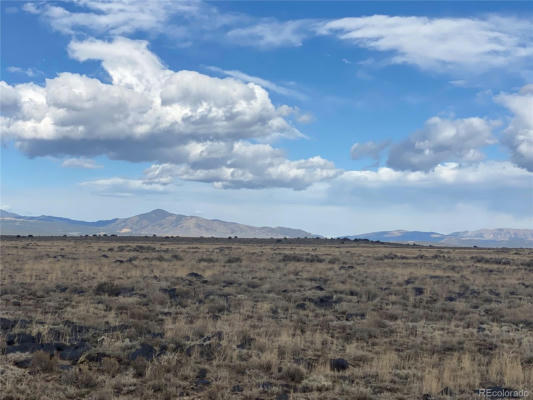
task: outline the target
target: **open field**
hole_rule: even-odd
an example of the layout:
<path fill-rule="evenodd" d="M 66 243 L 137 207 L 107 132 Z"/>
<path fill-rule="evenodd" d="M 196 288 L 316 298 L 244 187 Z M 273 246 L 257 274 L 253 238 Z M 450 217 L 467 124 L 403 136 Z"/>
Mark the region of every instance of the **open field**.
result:
<path fill-rule="evenodd" d="M 3 238 L 1 242 L 1 315 L 0 396 L 4 399 L 431 399 L 476 399 L 475 389 L 495 386 L 532 391 L 533 387 L 533 249 L 445 248 L 391 245 L 335 240 L 266 240 L 158 238 Z"/>

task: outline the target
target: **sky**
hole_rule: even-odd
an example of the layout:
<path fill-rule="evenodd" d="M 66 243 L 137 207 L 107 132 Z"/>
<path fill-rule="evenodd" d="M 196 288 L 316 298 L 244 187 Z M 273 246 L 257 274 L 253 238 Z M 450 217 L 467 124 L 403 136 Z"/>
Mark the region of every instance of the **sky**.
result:
<path fill-rule="evenodd" d="M 1 1 L 0 133 L 1 137 L 1 208 L 24 215 L 52 215 L 88 220 L 127 217 L 159 208 L 176 213 L 264 226 L 289 226 L 328 236 L 398 229 L 449 232 L 490 228 L 533 228 L 533 2 L 457 2 L 239 1 L 235 2 L 78 0 L 55 2 Z"/>

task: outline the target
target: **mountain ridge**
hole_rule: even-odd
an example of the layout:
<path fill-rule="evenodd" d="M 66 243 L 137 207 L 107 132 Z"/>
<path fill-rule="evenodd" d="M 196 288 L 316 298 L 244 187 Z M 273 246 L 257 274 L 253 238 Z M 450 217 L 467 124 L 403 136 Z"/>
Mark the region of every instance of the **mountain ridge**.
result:
<path fill-rule="evenodd" d="M 188 216 L 180 214 L 174 214 L 162 209 L 154 209 L 154 210 L 127 218 L 116 218 L 107 220 L 89 221 L 83 221 L 60 217 L 42 215 L 37 217 L 20 215 L 0 209 L 0 233 L 7 235 L 26 234 L 41 235 L 74 235 L 97 234 L 139 235 L 192 236 L 223 237 L 232 236 L 256 238 L 307 237 L 316 237 L 320 236 L 299 229 L 280 227 L 271 227 L 265 226 L 259 227 L 214 219 L 210 219 L 194 216 Z"/>
<path fill-rule="evenodd" d="M 381 231 L 366 233 L 355 235 L 342 236 L 342 238 L 352 239 L 366 239 L 376 241 L 406 243 L 433 244 L 445 246 L 469 246 L 492 247 L 533 247 L 533 230 L 529 229 L 499 228 L 493 229 L 481 229 L 470 231 L 463 231 L 453 232 L 449 234 L 443 234 L 436 232 L 396 230 L 388 231 Z"/>

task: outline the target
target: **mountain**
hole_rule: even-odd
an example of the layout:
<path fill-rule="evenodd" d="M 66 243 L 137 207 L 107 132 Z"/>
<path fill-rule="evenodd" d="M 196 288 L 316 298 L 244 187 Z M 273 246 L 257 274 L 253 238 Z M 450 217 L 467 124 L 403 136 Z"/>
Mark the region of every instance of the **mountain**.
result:
<path fill-rule="evenodd" d="M 256 238 L 313 237 L 318 236 L 302 230 L 282 227 L 257 227 L 236 223 L 217 220 L 212 220 L 194 216 L 188 216 L 170 213 L 164 210 L 158 209 L 147 213 L 127 218 L 119 218 L 90 222 L 51 216 L 28 217 L 0 210 L 0 232 L 5 235 L 25 235 L 29 234 L 38 235 L 75 235 L 98 234 L 137 235 L 186 236 L 190 237 L 203 236 L 225 237 L 232 236 Z"/>
<path fill-rule="evenodd" d="M 400 230 L 375 232 L 342 237 L 352 239 L 366 239 L 375 241 L 405 243 L 434 244 L 445 246 L 468 246 L 491 247 L 533 247 L 533 230 L 527 229 L 516 229 L 501 228 L 497 229 L 485 229 L 470 231 L 455 232 L 447 235 L 435 232 L 412 231 Z"/>

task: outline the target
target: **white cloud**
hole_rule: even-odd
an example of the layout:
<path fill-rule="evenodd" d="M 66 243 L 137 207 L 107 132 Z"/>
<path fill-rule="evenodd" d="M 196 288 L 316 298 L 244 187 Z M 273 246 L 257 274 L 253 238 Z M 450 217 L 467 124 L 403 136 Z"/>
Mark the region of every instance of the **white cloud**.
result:
<path fill-rule="evenodd" d="M 386 167 L 382 167 L 375 171 L 366 170 L 345 172 L 337 179 L 357 185 L 366 186 L 373 186 L 432 187 L 452 185 L 495 185 L 499 187 L 520 187 L 527 188 L 530 184 L 530 179 L 533 178 L 533 174 L 507 161 L 487 161 L 468 165 L 463 165 L 452 162 L 439 164 L 429 171 L 401 171 Z"/>
<path fill-rule="evenodd" d="M 117 197 L 129 197 L 141 194 L 160 194 L 172 191 L 173 187 L 145 181 L 137 179 L 130 179 L 115 177 L 110 178 L 81 182 L 80 186 L 87 188 L 99 195 Z"/>
<path fill-rule="evenodd" d="M 72 168 L 76 168 L 93 169 L 103 168 L 103 166 L 95 163 L 95 161 L 91 159 L 83 158 L 70 158 L 65 160 L 61 163 L 62 167 Z"/>
<path fill-rule="evenodd" d="M 351 148 L 350 153 L 352 159 L 356 160 L 368 157 L 378 161 L 380 157 L 382 152 L 387 148 L 390 142 L 389 141 L 377 142 L 370 141 L 362 143 L 355 143 Z"/>
<path fill-rule="evenodd" d="M 264 48 L 290 47 L 301 46 L 304 40 L 313 35 L 319 21 L 311 19 L 303 19 L 299 20 L 279 21 L 274 20 L 268 21 L 262 21 L 255 24 L 242 28 L 235 28 L 226 33 L 228 39 L 242 45 L 246 45 Z"/>
<path fill-rule="evenodd" d="M 315 119 L 315 117 L 310 113 L 300 113 L 296 118 L 296 119 L 299 123 L 306 124 L 313 122 Z"/>
<path fill-rule="evenodd" d="M 511 94 L 500 94 L 494 99 L 509 109 L 514 115 L 513 119 L 505 131 L 505 136 L 502 142 L 510 149 L 512 159 L 517 165 L 527 169 L 533 172 L 533 84 L 523 86 L 519 93 Z"/>
<path fill-rule="evenodd" d="M 117 35 L 131 34 L 137 31 L 154 32 L 161 32 L 165 27 L 166 23 L 172 15 L 177 14 L 188 16 L 198 15 L 202 10 L 202 2 L 193 0 L 175 1 L 168 0 L 150 1 L 130 0 L 108 1 L 86 0 L 72 1 L 81 11 L 70 11 L 66 8 L 56 3 L 26 3 L 23 8 L 28 12 L 41 15 L 57 31 L 68 34 L 72 34 L 82 31 L 86 31 L 99 34 L 106 33 Z"/>
<path fill-rule="evenodd" d="M 259 139 L 273 136 L 302 137 L 301 133 L 284 120 L 264 89 L 254 83 L 244 84 L 231 78 L 221 79 L 186 70 L 175 72 L 164 68 L 158 58 L 148 50 L 146 42 L 119 38 L 111 42 L 92 40 L 71 43 L 68 50 L 74 58 L 81 61 L 99 59 L 113 80 L 111 85 L 86 76 L 66 72 L 53 79 L 47 79 L 44 88 L 33 84 L 10 85 L 2 83 L 2 102 L 13 110 L 7 117 L 2 117 L 3 134 L 14 139 L 20 148 L 31 155 L 40 155 L 39 151 L 54 151 L 48 145 L 58 144 L 57 153 L 63 152 L 68 144 L 73 144 L 69 154 L 85 153 L 106 154 L 112 158 L 129 159 L 133 149 L 132 159 L 173 161 L 173 151 L 189 142 L 210 140 L 231 141 L 242 139 Z M 83 142 L 82 148 L 76 148 L 74 142 Z M 120 140 L 129 140 L 127 145 Z"/>
<path fill-rule="evenodd" d="M 533 23 L 530 19 L 509 17 L 463 18 L 439 18 L 375 15 L 362 17 L 344 18 L 327 22 L 318 29 L 319 34 L 331 35 L 353 43 L 358 46 L 384 52 L 392 52 L 392 62 L 413 64 L 426 69 L 455 68 L 459 67 L 477 71 L 493 67 L 500 67 L 515 63 L 525 62 L 533 57 Z"/>
<path fill-rule="evenodd" d="M 132 161 L 147 161 L 173 165 L 175 178 L 215 183 L 218 187 L 258 187 L 277 186 L 301 189 L 316 182 L 336 176 L 338 172 L 332 163 L 319 157 L 293 161 L 287 160 L 281 151 L 265 144 L 254 144 L 250 141 L 268 141 L 280 137 L 298 138 L 304 136 L 283 117 L 300 110 L 288 106 L 274 107 L 265 89 L 254 83 L 245 83 L 231 78 L 219 79 L 191 71 L 172 71 L 164 67 L 159 59 L 148 50 L 146 42 L 117 38 L 111 42 L 95 40 L 75 41 L 69 45 L 69 55 L 80 61 L 98 59 L 111 78 L 111 85 L 83 75 L 65 72 L 52 79 L 47 79 L 43 88 L 32 83 L 11 86 L 4 82 L 0 83 L 3 114 L 0 121 L 4 141 L 13 141 L 18 148 L 29 156 L 64 155 L 87 157 L 105 155 L 112 159 Z"/>
<path fill-rule="evenodd" d="M 376 215 L 395 207 L 405 208 L 404 213 L 418 220 L 425 214 L 432 220 L 434 230 L 444 230 L 440 226 L 445 220 L 445 215 L 462 205 L 470 209 L 485 210 L 485 215 L 502 213 L 516 217 L 532 219 L 533 192 L 531 188 L 533 173 L 519 167 L 508 161 L 486 161 L 465 166 L 457 163 L 443 163 L 428 171 L 399 171 L 385 166 L 374 171 L 347 171 L 334 180 L 328 182 L 328 204 L 332 205 L 336 204 L 340 205 L 351 204 L 352 207 L 373 210 Z M 474 225 L 472 216 L 464 214 L 462 224 L 469 229 Z M 490 218 L 484 220 L 480 227 L 487 224 Z"/>
<path fill-rule="evenodd" d="M 213 66 L 208 66 L 207 69 L 214 72 L 225 75 L 225 76 L 229 76 L 244 82 L 251 82 L 256 84 L 273 92 L 287 96 L 296 98 L 300 100 L 306 99 L 305 95 L 297 91 L 277 84 L 262 78 L 246 74 L 246 73 L 236 70 L 226 70 Z"/>
<path fill-rule="evenodd" d="M 168 164 L 153 165 L 145 171 L 145 181 L 163 184 L 168 184 L 176 178 L 188 180 L 213 183 L 217 188 L 250 188 L 283 187 L 301 190 L 317 182 L 331 179 L 339 175 L 341 171 L 335 168 L 333 163 L 320 157 L 313 157 L 308 159 L 292 161 L 286 159 L 282 151 L 274 148 L 267 144 L 253 144 L 242 142 L 236 142 L 233 146 L 222 149 L 220 145 L 212 144 L 208 146 L 197 146 L 189 151 L 190 158 L 187 163 L 182 165 Z"/>
<path fill-rule="evenodd" d="M 492 130 L 496 122 L 475 117 L 460 119 L 446 119 L 438 117 L 434 117 L 429 119 L 421 130 L 412 134 L 405 140 L 392 146 L 390 150 L 387 165 L 398 170 L 423 170 L 428 171 L 443 162 L 455 161 L 464 162 L 473 162 L 483 160 L 484 154 L 479 150 L 485 146 L 495 143 Z"/>
<path fill-rule="evenodd" d="M 22 74 L 27 76 L 31 78 L 33 78 L 39 75 L 43 75 L 43 72 L 39 70 L 32 68 L 23 68 L 15 66 L 9 66 L 8 68 L 7 66 L 7 71 L 13 73 Z"/>

